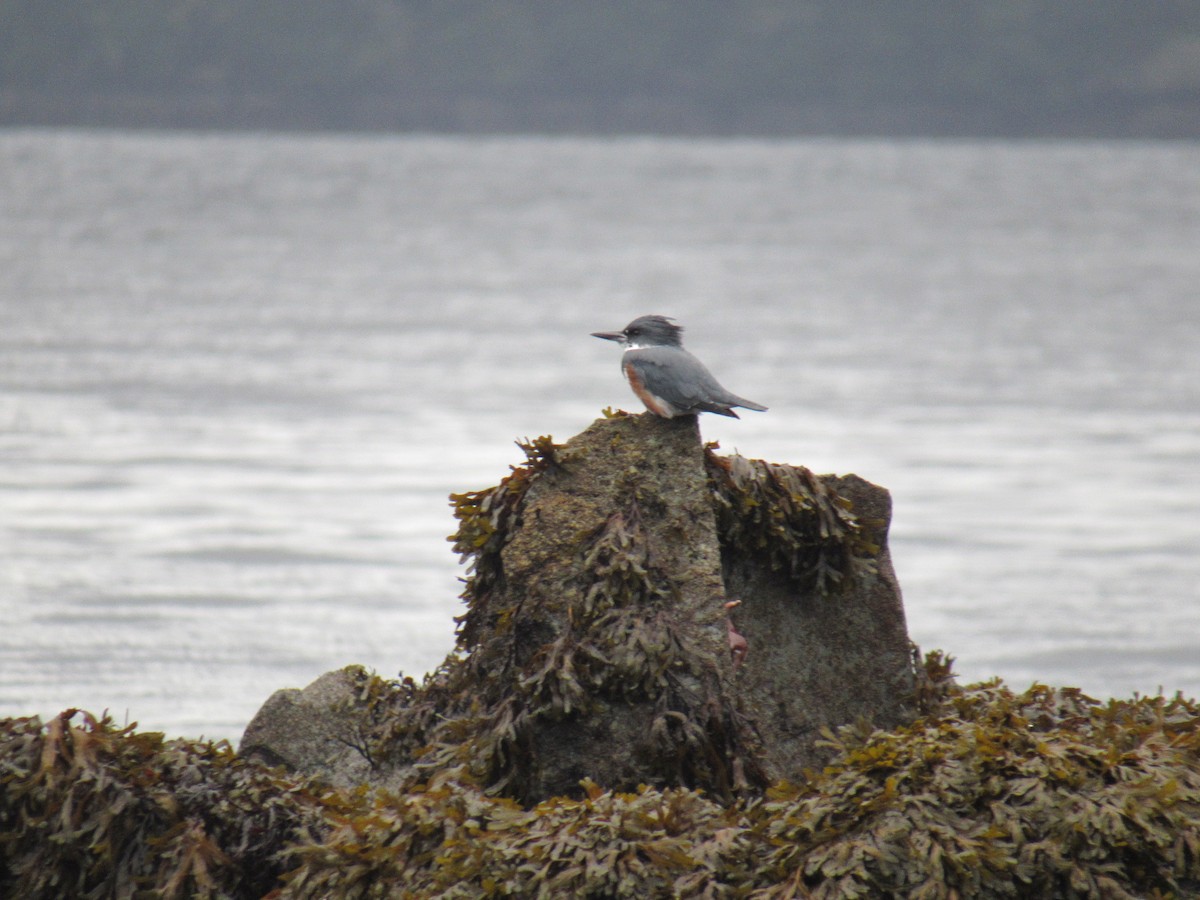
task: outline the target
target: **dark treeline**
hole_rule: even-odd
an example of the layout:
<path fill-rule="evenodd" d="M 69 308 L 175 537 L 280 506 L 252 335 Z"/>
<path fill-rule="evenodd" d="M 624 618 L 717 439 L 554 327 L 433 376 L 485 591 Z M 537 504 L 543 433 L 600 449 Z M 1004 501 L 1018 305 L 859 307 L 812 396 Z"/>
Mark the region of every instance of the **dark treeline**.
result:
<path fill-rule="evenodd" d="M 908 0 L 899 3 L 874 0 L 410 0 L 0 0 L 0 123 L 253 128 L 748 134 L 1061 135 L 1200 137 L 1200 4 L 1192 0 Z"/>

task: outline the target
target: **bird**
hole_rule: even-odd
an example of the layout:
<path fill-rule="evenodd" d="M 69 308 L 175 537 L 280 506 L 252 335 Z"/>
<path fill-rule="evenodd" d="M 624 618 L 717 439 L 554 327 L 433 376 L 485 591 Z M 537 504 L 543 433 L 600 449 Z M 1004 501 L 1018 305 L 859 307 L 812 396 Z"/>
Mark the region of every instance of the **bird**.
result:
<path fill-rule="evenodd" d="M 633 320 L 621 332 L 594 332 L 592 336 L 623 344 L 622 369 L 633 391 L 651 413 L 664 418 L 671 418 L 708 412 L 739 419 L 734 407 L 766 412 L 767 407 L 736 395 L 725 389 L 696 357 L 683 348 L 681 338 L 683 328 L 673 323 L 673 319 L 660 315 L 644 315 Z"/>

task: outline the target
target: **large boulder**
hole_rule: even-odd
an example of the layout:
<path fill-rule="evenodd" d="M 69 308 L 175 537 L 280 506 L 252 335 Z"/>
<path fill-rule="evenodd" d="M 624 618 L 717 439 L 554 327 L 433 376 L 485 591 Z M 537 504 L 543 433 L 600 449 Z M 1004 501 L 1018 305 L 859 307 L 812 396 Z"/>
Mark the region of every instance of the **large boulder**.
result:
<path fill-rule="evenodd" d="M 526 802 L 577 791 L 583 778 L 617 789 L 643 784 L 699 787 L 726 798 L 782 778 L 798 779 L 825 756 L 817 743 L 821 728 L 863 721 L 888 727 L 912 718 L 913 669 L 903 610 L 886 543 L 891 501 L 886 491 L 855 477 L 816 476 L 802 468 L 718 455 L 701 442 L 696 419 L 618 415 L 600 420 L 562 446 L 542 438 L 524 445 L 529 460 L 492 489 L 453 496 L 459 528 L 452 541 L 469 564 L 458 650 L 424 685 L 360 686 L 357 718 L 339 695 L 333 730 L 353 729 L 341 736 L 317 729 L 328 748 L 358 748 L 339 780 L 362 778 L 364 760 L 373 782 L 423 778 L 452 767 L 498 792 Z M 264 706 L 242 745 L 262 757 L 310 771 L 270 719 L 285 714 L 294 721 L 299 708 L 293 699 Z"/>

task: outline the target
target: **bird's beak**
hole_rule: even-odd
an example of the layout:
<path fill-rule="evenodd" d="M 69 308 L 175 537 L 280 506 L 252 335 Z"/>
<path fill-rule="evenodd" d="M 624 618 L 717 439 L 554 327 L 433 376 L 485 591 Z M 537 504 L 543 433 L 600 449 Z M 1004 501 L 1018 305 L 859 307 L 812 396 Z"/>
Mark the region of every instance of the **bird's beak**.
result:
<path fill-rule="evenodd" d="M 592 336 L 607 340 L 622 342 L 625 340 L 625 335 L 620 332 L 597 332 L 592 334 Z"/>

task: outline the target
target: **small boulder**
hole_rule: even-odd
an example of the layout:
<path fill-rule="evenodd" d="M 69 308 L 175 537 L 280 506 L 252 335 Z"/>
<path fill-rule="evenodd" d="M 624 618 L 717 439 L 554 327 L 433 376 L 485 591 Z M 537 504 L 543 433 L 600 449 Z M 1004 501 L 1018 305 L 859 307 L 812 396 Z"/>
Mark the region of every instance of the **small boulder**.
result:
<path fill-rule="evenodd" d="M 290 770 L 316 776 L 336 787 L 353 787 L 369 781 L 381 781 L 381 772 L 371 759 L 370 742 L 373 731 L 369 705 L 364 702 L 364 687 L 373 678 L 361 666 L 349 666 L 323 675 L 303 689 L 281 689 L 271 695 L 247 726 L 239 746 L 239 754 L 271 766 L 282 766 Z"/>

